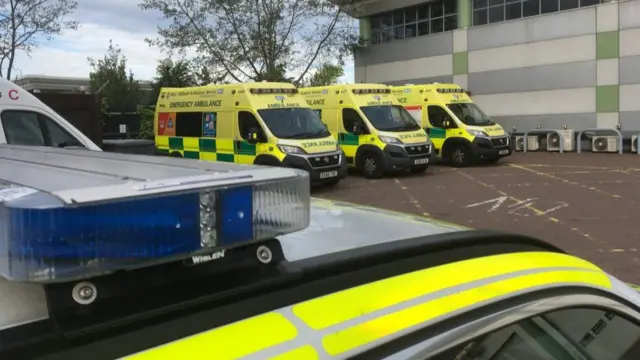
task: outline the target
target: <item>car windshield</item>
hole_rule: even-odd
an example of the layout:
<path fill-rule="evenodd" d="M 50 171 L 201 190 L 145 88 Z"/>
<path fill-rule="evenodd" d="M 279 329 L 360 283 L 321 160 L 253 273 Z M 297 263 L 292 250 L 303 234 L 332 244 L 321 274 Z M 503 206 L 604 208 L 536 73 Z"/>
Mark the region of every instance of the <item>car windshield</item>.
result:
<path fill-rule="evenodd" d="M 420 127 L 416 121 L 402 106 L 394 105 L 384 105 L 382 106 L 365 106 L 360 108 L 364 114 L 369 120 L 372 125 L 378 130 L 395 132 L 420 130 Z"/>
<path fill-rule="evenodd" d="M 277 109 L 265 109 L 257 111 L 269 129 L 276 137 L 284 139 L 301 139 L 322 138 L 330 136 L 330 134 L 318 116 L 316 112 L 308 108 L 281 108 Z"/>
<path fill-rule="evenodd" d="M 448 104 L 447 106 L 452 113 L 463 123 L 467 125 L 474 126 L 486 126 L 495 125 L 491 118 L 486 114 L 474 103 L 456 103 L 452 104 Z"/>

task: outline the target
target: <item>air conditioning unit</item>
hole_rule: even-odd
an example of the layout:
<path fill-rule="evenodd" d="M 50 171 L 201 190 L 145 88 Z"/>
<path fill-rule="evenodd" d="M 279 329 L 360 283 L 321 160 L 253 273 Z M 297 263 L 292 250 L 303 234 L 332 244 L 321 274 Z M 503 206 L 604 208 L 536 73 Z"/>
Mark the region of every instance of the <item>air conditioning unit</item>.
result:
<path fill-rule="evenodd" d="M 527 151 L 537 151 L 539 148 L 539 140 L 537 135 L 530 135 L 527 139 Z M 519 135 L 515 137 L 515 150 L 518 151 L 523 151 L 524 149 L 524 136 L 520 135 Z"/>
<path fill-rule="evenodd" d="M 592 152 L 618 152 L 618 136 L 594 136 L 592 139 Z"/>
<path fill-rule="evenodd" d="M 631 140 L 631 150 L 633 153 L 637 153 L 638 145 L 638 135 L 632 135 Z"/>
<path fill-rule="evenodd" d="M 574 144 L 575 134 L 574 130 L 568 129 L 560 130 L 564 141 L 563 151 L 574 151 Z M 547 134 L 547 151 L 552 152 L 558 152 L 560 149 L 560 136 L 557 132 L 552 132 Z"/>

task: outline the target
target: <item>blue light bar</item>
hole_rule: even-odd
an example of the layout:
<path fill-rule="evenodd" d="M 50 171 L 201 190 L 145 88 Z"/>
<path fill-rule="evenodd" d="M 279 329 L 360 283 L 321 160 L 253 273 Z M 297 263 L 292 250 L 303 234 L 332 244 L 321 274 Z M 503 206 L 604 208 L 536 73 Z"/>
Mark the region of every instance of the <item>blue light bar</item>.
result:
<path fill-rule="evenodd" d="M 309 221 L 309 198 L 308 187 L 301 187 L 298 179 L 220 189 L 199 189 L 189 192 L 166 194 L 81 206 L 68 206 L 55 196 L 29 188 L 10 186 L 0 181 L 0 276 L 13 281 L 40 282 L 59 282 L 91 277 L 119 270 L 138 268 L 164 262 L 179 260 L 218 248 L 227 248 L 267 239 L 282 234 L 307 228 Z"/>

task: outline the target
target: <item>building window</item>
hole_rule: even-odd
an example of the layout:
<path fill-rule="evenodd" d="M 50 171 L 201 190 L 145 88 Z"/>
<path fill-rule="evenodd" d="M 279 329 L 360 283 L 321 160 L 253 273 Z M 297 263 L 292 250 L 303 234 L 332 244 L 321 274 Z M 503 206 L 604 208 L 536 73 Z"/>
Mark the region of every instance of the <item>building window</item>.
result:
<path fill-rule="evenodd" d="M 603 0 L 472 0 L 473 11 L 472 20 L 472 25 L 475 26 L 495 23 L 545 14 L 600 4 Z"/>
<path fill-rule="evenodd" d="M 371 43 L 374 44 L 388 42 L 393 40 L 410 38 L 453 30 L 457 28 L 457 0 L 441 0 L 400 9 L 389 12 L 376 15 L 370 18 L 371 28 Z"/>

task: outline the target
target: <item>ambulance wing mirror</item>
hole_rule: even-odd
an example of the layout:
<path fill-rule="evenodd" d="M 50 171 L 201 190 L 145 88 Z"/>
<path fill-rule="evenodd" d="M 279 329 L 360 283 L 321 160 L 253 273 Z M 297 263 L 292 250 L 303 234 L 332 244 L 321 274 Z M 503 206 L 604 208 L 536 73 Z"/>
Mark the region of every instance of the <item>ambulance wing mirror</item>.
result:
<path fill-rule="evenodd" d="M 448 119 L 444 119 L 442 123 L 444 128 L 451 128 L 452 126 L 451 120 Z"/>

